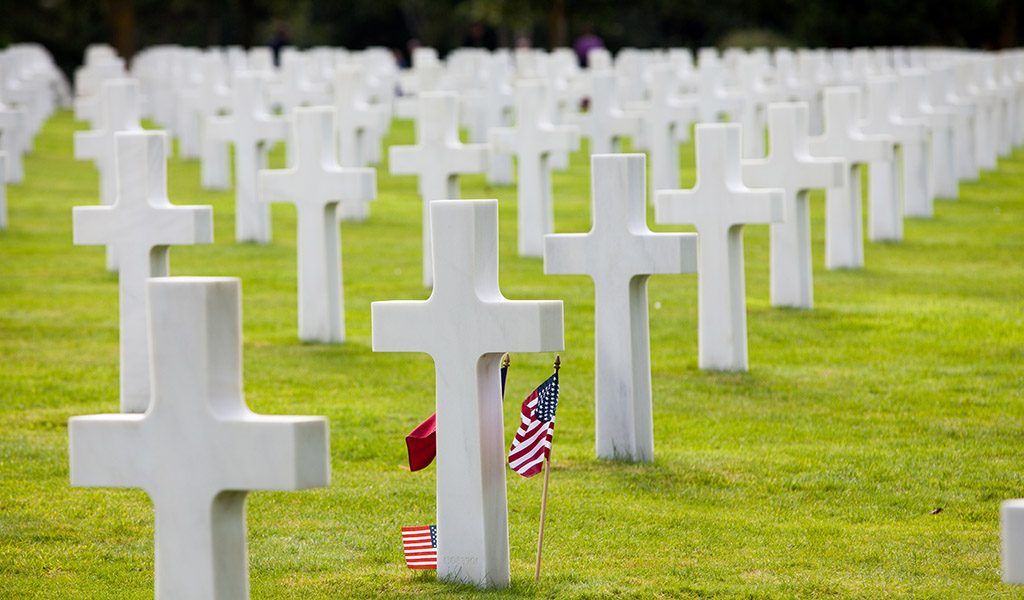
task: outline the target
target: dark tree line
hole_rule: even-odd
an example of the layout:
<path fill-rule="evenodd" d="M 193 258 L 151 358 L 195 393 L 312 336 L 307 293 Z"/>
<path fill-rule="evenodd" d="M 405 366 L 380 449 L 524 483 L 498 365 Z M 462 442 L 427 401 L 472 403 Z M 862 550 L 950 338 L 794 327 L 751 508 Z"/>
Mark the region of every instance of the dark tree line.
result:
<path fill-rule="evenodd" d="M 509 45 L 525 39 L 540 47 L 564 45 L 589 26 L 613 49 L 626 46 L 791 45 L 830 47 L 886 45 L 942 45 L 987 48 L 1018 46 L 1023 31 L 1019 16 L 1024 0 L 979 0 L 943 2 L 931 0 L 633 0 L 264 0 L 5 0 L 0 15 L 0 45 L 28 41 L 46 44 L 66 71 L 78 64 L 87 43 L 109 42 L 128 56 L 141 47 L 167 42 L 202 46 L 236 44 L 246 46 L 266 44 L 277 35 L 300 47 L 331 45 L 357 48 L 379 45 L 405 50 L 412 39 L 443 51 L 476 40 L 486 45 Z"/>

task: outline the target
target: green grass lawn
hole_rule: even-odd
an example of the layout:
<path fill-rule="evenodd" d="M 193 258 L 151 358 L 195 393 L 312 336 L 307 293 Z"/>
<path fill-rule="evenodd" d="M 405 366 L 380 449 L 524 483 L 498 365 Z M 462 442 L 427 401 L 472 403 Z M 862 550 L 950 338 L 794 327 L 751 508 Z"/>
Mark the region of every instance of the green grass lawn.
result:
<path fill-rule="evenodd" d="M 515 255 L 515 189 L 487 187 L 481 175 L 462 178 L 462 197 L 500 199 L 501 285 L 507 298 L 565 300 L 565 345 L 542 582 L 532 580 L 541 480 L 507 475 L 513 586 L 486 596 L 597 597 L 1016 597 L 1020 592 L 999 582 L 999 501 L 1024 495 L 1024 151 L 963 187 L 958 202 L 939 201 L 934 220 L 907 222 L 903 244 L 868 244 L 864 271 L 824 271 L 822 196 L 813 197 L 816 306 L 811 312 L 769 307 L 767 227 L 747 227 L 746 250 L 750 373 L 714 374 L 697 370 L 696 276 L 656 276 L 649 285 L 656 448 L 655 464 L 635 465 L 594 459 L 593 286 L 586 276 L 543 276 L 541 261 Z M 326 415 L 331 421 L 332 484 L 324 490 L 253 493 L 248 502 L 250 577 L 253 598 L 313 598 L 471 595 L 471 589 L 437 583 L 432 573 L 405 569 L 398 528 L 434 522 L 434 470 L 408 473 L 403 437 L 434 409 L 433 367 L 426 354 L 371 354 L 369 304 L 376 300 L 426 298 L 420 283 L 420 208 L 415 179 L 378 173 L 379 196 L 368 222 L 341 226 L 348 342 L 334 346 L 298 343 L 296 335 L 295 213 L 290 206 L 274 206 L 274 243 L 266 246 L 234 244 L 233 194 L 201 191 L 197 162 L 169 161 L 170 198 L 174 203 L 214 205 L 216 244 L 173 249 L 171 274 L 237 276 L 243 281 L 245 388 L 249 405 L 260 413 Z M 102 247 L 72 247 L 71 206 L 98 203 L 95 168 L 72 158 L 72 132 L 84 126 L 63 112 L 48 123 L 26 163 L 26 183 L 8 188 L 11 229 L 0 233 L 0 598 L 143 598 L 153 596 L 153 513 L 143 492 L 69 487 L 66 419 L 118 410 L 117 278 L 105 271 Z M 554 176 L 557 231 L 589 229 L 589 164 L 578 152 L 569 171 Z M 512 440 L 521 399 L 549 374 L 552 354 L 514 355 L 505 407 L 506 442 Z M 388 143 L 411 143 L 412 126 L 398 121 Z M 682 152 L 685 186 L 693 182 L 692 146 Z"/>

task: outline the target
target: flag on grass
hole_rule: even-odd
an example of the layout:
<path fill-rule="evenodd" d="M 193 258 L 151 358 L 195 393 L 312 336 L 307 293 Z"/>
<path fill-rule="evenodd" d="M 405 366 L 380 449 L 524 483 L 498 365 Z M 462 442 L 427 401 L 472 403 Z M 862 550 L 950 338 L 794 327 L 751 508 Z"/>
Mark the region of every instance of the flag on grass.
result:
<path fill-rule="evenodd" d="M 530 477 L 541 472 L 545 458 L 549 456 L 553 434 L 555 414 L 557 406 L 559 388 L 557 371 L 530 394 L 523 402 L 521 412 L 521 424 L 515 435 L 508 457 L 509 466 L 523 477 Z"/>
<path fill-rule="evenodd" d="M 436 455 L 436 413 L 429 417 L 415 428 L 406 438 L 410 470 L 417 471 L 425 468 L 431 464 Z M 508 355 L 506 355 L 501 368 L 501 391 L 503 400 L 508 367 Z"/>
<path fill-rule="evenodd" d="M 427 526 L 402 527 L 403 547 L 408 569 L 437 569 L 437 533 L 436 524 Z"/>

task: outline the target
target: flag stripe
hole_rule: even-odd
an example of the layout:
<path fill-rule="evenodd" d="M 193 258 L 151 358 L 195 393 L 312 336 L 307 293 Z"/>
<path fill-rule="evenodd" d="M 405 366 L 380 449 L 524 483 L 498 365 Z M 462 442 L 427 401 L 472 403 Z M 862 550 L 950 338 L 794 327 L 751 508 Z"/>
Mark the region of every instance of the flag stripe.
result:
<path fill-rule="evenodd" d="M 523 402 L 521 409 L 521 424 L 517 431 L 508 455 L 509 466 L 519 474 L 528 477 L 532 476 L 541 471 L 544 460 L 549 456 L 553 435 L 555 414 L 558 398 L 558 371 L 535 389 Z"/>
<path fill-rule="evenodd" d="M 412 569 L 436 569 L 437 563 L 436 532 L 436 526 L 402 527 L 403 547 L 407 568 Z"/>

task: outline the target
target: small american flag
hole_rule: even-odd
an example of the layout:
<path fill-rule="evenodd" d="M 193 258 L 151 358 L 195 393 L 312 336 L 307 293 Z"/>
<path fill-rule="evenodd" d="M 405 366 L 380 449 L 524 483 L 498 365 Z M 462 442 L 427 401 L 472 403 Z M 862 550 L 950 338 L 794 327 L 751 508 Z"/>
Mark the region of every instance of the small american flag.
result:
<path fill-rule="evenodd" d="M 430 526 L 402 527 L 403 545 L 407 567 L 411 569 L 437 569 L 437 529 L 435 524 Z"/>
<path fill-rule="evenodd" d="M 530 477 L 542 471 L 544 459 L 550 454 L 559 389 L 557 370 L 553 375 L 532 392 L 523 402 L 521 412 L 521 423 L 510 449 L 508 461 L 511 468 L 524 477 Z"/>

